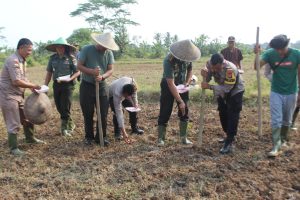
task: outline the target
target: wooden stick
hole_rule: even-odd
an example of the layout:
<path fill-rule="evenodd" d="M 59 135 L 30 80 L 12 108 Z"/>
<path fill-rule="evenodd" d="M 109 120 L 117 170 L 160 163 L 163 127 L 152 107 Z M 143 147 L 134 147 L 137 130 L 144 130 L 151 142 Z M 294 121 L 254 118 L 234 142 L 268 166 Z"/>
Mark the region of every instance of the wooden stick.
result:
<path fill-rule="evenodd" d="M 202 145 L 203 137 L 204 123 L 205 107 L 205 89 L 202 89 L 201 94 L 201 99 L 200 116 L 200 122 L 199 120 L 200 126 L 198 134 L 198 146 L 201 146 Z M 203 82 L 206 82 L 206 78 L 204 76 L 203 78 Z"/>
<path fill-rule="evenodd" d="M 96 105 L 97 119 L 99 134 L 99 139 L 101 148 L 102 147 L 104 147 L 104 143 L 103 134 L 102 125 L 101 118 L 100 107 L 99 86 L 100 82 L 96 81 Z"/>
<path fill-rule="evenodd" d="M 262 134 L 262 103 L 261 90 L 261 86 L 260 69 L 260 61 L 259 52 L 256 52 L 255 63 L 255 65 L 257 73 L 257 78 L 258 96 L 258 135 L 261 136 Z M 257 27 L 256 40 L 256 46 L 259 46 L 259 27 Z"/>

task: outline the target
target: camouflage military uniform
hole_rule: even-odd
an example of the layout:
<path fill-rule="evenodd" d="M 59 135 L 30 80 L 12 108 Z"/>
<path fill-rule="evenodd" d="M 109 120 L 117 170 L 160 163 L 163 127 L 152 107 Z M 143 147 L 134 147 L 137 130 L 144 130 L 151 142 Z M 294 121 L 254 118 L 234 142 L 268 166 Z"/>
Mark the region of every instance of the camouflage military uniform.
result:
<path fill-rule="evenodd" d="M 65 82 L 61 82 L 57 81 L 58 77 L 69 75 L 71 76 L 78 71 L 76 67 L 77 63 L 75 56 L 69 55 L 71 56 L 64 55 L 66 56 L 61 57 L 57 54 L 55 54 L 50 57 L 48 64 L 47 71 L 48 72 L 52 73 L 53 81 L 53 86 L 54 98 L 57 110 L 60 114 L 61 122 L 61 131 L 63 135 L 67 134 L 74 129 L 75 126 L 71 117 L 71 109 L 72 99 L 75 81 Z M 68 133 L 64 133 L 66 130 Z"/>

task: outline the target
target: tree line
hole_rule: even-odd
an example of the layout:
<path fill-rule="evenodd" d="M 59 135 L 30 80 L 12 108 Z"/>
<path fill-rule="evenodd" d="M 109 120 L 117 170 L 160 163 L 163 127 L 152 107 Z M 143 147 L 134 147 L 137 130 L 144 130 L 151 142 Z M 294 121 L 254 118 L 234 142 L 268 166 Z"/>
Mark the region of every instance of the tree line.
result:
<path fill-rule="evenodd" d="M 131 39 L 127 38 L 127 43 L 122 46 L 122 51 L 114 52 L 116 59 L 136 59 L 134 58 L 143 59 L 161 59 L 168 53 L 170 45 L 175 42 L 179 40 L 178 35 L 173 35 L 168 32 L 166 33 L 155 33 L 152 42 L 143 41 L 141 37 L 135 36 Z M 196 46 L 198 46 L 201 50 L 202 56 L 208 56 L 214 53 L 218 52 L 227 45 L 223 43 L 218 39 L 210 39 L 207 35 L 203 34 L 193 40 Z M 46 65 L 48 61 L 49 57 L 52 53 L 46 50 L 45 47 L 52 42 L 50 40 L 46 42 L 34 42 L 34 51 L 32 55 L 28 60 L 28 65 L 33 66 Z M 93 43 L 89 35 L 96 30 L 89 28 L 80 28 L 73 31 L 73 33 L 66 40 L 71 44 L 75 44 L 79 46 L 79 50 L 85 45 Z M 3 63 L 4 58 L 16 50 L 3 46 L 0 49 L 0 63 Z M 252 52 L 252 45 L 239 43 L 237 44 L 244 54 L 248 54 Z"/>

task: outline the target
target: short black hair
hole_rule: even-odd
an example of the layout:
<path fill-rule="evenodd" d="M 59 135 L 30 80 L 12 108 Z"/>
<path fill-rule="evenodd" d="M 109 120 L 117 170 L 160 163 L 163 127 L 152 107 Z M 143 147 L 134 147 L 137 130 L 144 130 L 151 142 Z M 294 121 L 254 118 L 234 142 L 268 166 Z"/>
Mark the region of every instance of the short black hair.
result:
<path fill-rule="evenodd" d="M 283 49 L 287 47 L 289 43 L 290 39 L 288 39 L 286 35 L 280 34 L 282 35 L 278 35 L 276 36 L 270 41 L 269 46 L 274 49 Z"/>
<path fill-rule="evenodd" d="M 34 44 L 31 42 L 32 41 L 26 38 L 23 38 L 19 40 L 17 47 L 17 49 L 19 49 L 23 46 L 32 45 Z"/>
<path fill-rule="evenodd" d="M 123 92 L 122 90 L 123 94 L 126 94 L 130 96 L 133 95 L 136 90 L 136 86 L 132 84 L 127 84 L 123 86 Z"/>
<path fill-rule="evenodd" d="M 223 63 L 224 59 L 223 55 L 219 53 L 215 53 L 217 54 L 213 54 L 211 57 L 211 60 L 210 61 L 212 65 L 221 64 Z"/>

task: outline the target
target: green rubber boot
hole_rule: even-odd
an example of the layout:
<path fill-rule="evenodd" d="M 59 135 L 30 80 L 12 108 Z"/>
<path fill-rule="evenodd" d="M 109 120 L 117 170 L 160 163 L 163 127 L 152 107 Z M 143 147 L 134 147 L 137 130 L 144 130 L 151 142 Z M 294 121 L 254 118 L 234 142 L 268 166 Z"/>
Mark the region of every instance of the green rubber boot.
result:
<path fill-rule="evenodd" d="M 268 153 L 268 157 L 277 157 L 279 155 L 281 146 L 282 145 L 281 138 L 281 128 L 276 128 L 278 129 L 273 129 L 272 132 L 272 136 L 273 146 L 272 151 Z"/>
<path fill-rule="evenodd" d="M 8 133 L 8 144 L 10 149 L 10 153 L 16 156 L 21 156 L 25 154 L 26 153 L 22 151 L 18 148 L 17 141 L 17 134 L 13 133 Z"/>
<path fill-rule="evenodd" d="M 282 126 L 281 131 L 281 137 L 282 147 L 288 147 L 289 137 L 290 127 L 288 126 Z"/>
<path fill-rule="evenodd" d="M 27 126 L 23 126 L 23 128 L 25 136 L 25 142 L 31 144 L 45 144 L 45 142 L 34 137 L 34 126 L 32 125 L 25 125 Z"/>
<path fill-rule="evenodd" d="M 72 136 L 70 131 L 68 129 L 68 120 L 61 120 L 61 134 L 64 136 L 71 137 Z"/>
<path fill-rule="evenodd" d="M 67 129 L 71 134 L 73 132 L 76 127 L 76 126 L 73 121 L 72 118 L 69 118 L 69 120 L 67 120 Z"/>
<path fill-rule="evenodd" d="M 159 125 L 158 128 L 158 146 L 160 147 L 164 146 L 165 142 L 164 144 L 166 132 L 166 126 Z"/>
<path fill-rule="evenodd" d="M 299 111 L 300 107 L 299 109 L 299 106 L 297 106 L 293 114 L 293 115 L 292 121 L 291 130 L 296 131 L 297 131 L 297 128 L 296 121 Z"/>
<path fill-rule="evenodd" d="M 186 122 L 180 121 L 179 128 L 180 126 L 180 136 L 182 144 L 187 144 L 185 145 L 194 144 L 189 140 L 187 138 L 188 126 L 188 122 Z"/>

